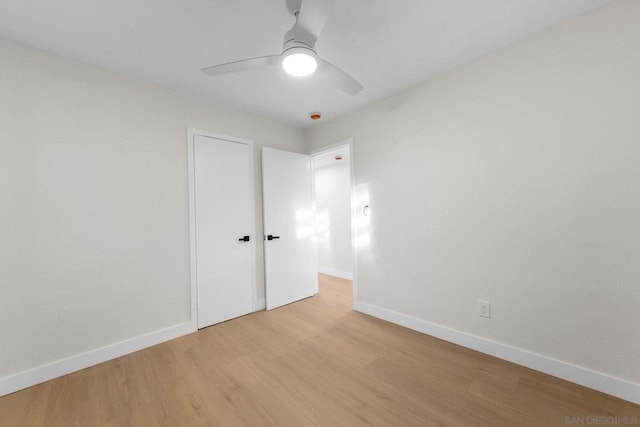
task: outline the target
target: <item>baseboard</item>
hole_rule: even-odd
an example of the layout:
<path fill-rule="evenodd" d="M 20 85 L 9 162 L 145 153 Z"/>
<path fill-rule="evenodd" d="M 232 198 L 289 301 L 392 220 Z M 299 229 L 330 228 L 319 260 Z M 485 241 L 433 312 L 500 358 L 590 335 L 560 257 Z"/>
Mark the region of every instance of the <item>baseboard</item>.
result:
<path fill-rule="evenodd" d="M 318 268 L 318 273 L 324 274 L 348 280 L 353 280 L 353 274 L 349 272 L 345 272 L 333 269 L 321 267 Z"/>
<path fill-rule="evenodd" d="M 444 340 L 459 345 L 545 373 L 640 405 L 640 384 L 634 383 L 602 373 L 549 357 L 466 333 L 440 325 L 363 302 L 356 302 L 354 306 L 355 310 Z"/>
<path fill-rule="evenodd" d="M 43 365 L 38 367 L 0 378 L 0 397 L 35 385 L 109 360 L 186 335 L 196 331 L 195 326 L 191 321 L 123 341 Z"/>

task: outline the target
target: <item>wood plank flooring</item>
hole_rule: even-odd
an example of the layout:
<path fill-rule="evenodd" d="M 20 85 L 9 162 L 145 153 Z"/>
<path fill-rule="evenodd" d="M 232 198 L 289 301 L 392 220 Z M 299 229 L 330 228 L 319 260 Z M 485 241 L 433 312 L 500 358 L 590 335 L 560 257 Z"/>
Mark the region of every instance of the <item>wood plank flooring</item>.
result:
<path fill-rule="evenodd" d="M 640 425 L 640 406 L 630 403 L 352 311 L 351 287 L 348 281 L 321 275 L 320 293 L 315 297 L 268 312 L 264 311 L 210 327 L 193 334 L 0 398 L 0 426 L 108 426 L 296 426 L 489 426 L 493 427 L 593 425 L 596 416 L 615 417 L 597 425 Z"/>

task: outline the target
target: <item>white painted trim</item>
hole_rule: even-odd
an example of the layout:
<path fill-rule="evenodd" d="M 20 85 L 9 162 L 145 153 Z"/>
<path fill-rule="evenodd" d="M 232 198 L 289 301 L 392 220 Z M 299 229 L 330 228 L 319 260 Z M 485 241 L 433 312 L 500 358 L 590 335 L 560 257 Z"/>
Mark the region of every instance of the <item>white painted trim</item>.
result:
<path fill-rule="evenodd" d="M 335 143 L 313 150 L 308 154 L 313 157 L 323 154 L 348 146 L 350 146 L 353 141 L 351 137 L 342 141 Z M 352 154 L 354 153 L 349 153 Z"/>
<path fill-rule="evenodd" d="M 411 316 L 366 303 L 357 301 L 354 305 L 355 310 L 444 340 L 459 345 L 542 372 L 640 405 L 640 385 L 599 372 L 546 356 L 463 332 Z"/>
<path fill-rule="evenodd" d="M 188 163 L 188 188 L 189 204 L 188 208 L 189 214 L 189 235 L 190 257 L 190 285 L 191 323 L 197 331 L 197 270 L 196 257 L 197 253 L 196 248 L 196 241 L 195 237 L 196 233 L 195 208 L 195 173 L 194 145 L 195 135 L 199 133 L 199 129 L 187 128 L 187 141 Z"/>
<path fill-rule="evenodd" d="M 315 155 L 309 155 L 310 163 L 310 177 L 311 191 L 312 205 L 314 221 L 314 227 L 316 231 L 314 242 L 314 257 L 315 263 L 317 267 L 318 273 L 320 268 L 318 265 L 319 261 L 319 246 L 317 236 L 317 215 L 318 211 L 316 201 L 316 180 L 315 176 L 316 172 L 315 161 Z M 319 290 L 319 281 L 316 273 L 316 277 L 314 279 L 314 295 L 318 294 Z M 265 254 L 266 252 L 266 246 L 265 248 Z"/>
<path fill-rule="evenodd" d="M 87 368 L 143 349 L 195 332 L 192 322 L 183 323 L 103 347 L 43 365 L 38 367 L 0 378 L 0 397 L 61 376 Z"/>
<path fill-rule="evenodd" d="M 261 298 L 257 300 L 256 301 L 254 308 L 254 311 L 258 311 L 265 310 L 266 308 L 266 298 Z"/>
<path fill-rule="evenodd" d="M 353 278 L 353 274 L 349 272 L 346 272 L 333 269 L 329 268 L 319 267 L 318 269 L 318 273 L 340 278 L 348 280 L 352 280 Z"/>
<path fill-rule="evenodd" d="M 194 144 L 196 136 L 203 136 L 248 145 L 251 149 L 251 173 L 250 182 L 255 183 L 255 150 L 253 141 L 245 139 L 217 133 L 189 127 L 187 127 L 188 176 L 189 204 L 189 220 L 190 266 L 191 321 L 197 331 L 198 326 L 197 271 L 197 264 L 195 202 L 195 171 Z M 258 300 L 256 279 L 257 271 L 257 263 L 256 254 L 258 242 L 262 240 L 256 235 L 255 218 L 255 184 L 251 188 L 251 209 L 254 214 L 254 218 L 250 232 L 253 237 L 254 249 L 252 255 L 252 278 L 253 308 L 255 312 L 260 310 L 261 301 Z"/>
<path fill-rule="evenodd" d="M 357 196 L 356 191 L 357 186 L 356 177 L 355 160 L 354 141 L 351 137 L 345 141 L 349 148 L 350 168 L 351 190 L 350 188 L 351 211 L 351 225 L 352 247 L 352 293 L 354 308 L 355 310 L 355 305 L 358 300 L 358 249 L 354 239 L 357 232 L 356 227 L 358 210 L 354 202 Z"/>
<path fill-rule="evenodd" d="M 356 191 L 357 184 L 356 179 L 356 169 L 355 150 L 353 138 L 348 138 L 345 142 L 349 147 L 349 165 L 351 172 L 351 247 L 352 253 L 351 258 L 353 262 L 351 266 L 351 281 L 354 309 L 356 301 L 358 301 L 358 249 L 354 239 L 357 232 L 356 227 L 356 223 L 358 212 L 358 208 L 354 202 L 357 196 Z"/>

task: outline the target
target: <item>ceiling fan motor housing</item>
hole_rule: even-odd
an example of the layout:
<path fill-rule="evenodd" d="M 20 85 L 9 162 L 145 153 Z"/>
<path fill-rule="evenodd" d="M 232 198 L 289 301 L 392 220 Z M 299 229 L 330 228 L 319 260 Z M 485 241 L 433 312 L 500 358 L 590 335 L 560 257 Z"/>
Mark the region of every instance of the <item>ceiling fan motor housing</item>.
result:
<path fill-rule="evenodd" d="M 315 43 L 315 37 L 311 34 L 310 34 L 303 28 L 296 23 L 290 30 L 285 33 L 283 44 L 283 52 L 293 47 L 305 47 L 309 48 L 313 50 Z"/>
<path fill-rule="evenodd" d="M 315 40 L 312 36 L 309 40 L 308 33 L 296 23 L 285 35 L 283 47 L 283 51 L 281 55 L 281 63 L 286 72 L 297 77 L 304 77 L 310 75 L 316 70 L 319 60 L 318 56 L 313 47 Z"/>

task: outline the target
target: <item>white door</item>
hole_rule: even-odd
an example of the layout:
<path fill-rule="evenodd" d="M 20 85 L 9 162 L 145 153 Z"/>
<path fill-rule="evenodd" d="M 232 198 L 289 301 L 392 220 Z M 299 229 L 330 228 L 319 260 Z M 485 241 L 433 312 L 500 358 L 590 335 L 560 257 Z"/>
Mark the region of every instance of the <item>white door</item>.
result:
<path fill-rule="evenodd" d="M 309 156 L 267 148 L 262 148 L 263 200 L 265 238 L 264 242 L 265 262 L 266 306 L 268 310 L 308 297 L 312 296 L 317 288 L 317 276 L 314 217 L 311 187 L 311 162 Z"/>
<path fill-rule="evenodd" d="M 197 317 L 198 329 L 246 314 L 253 311 L 255 284 L 255 218 L 253 184 L 253 143 L 233 141 L 195 134 L 193 138 L 193 149 L 195 228 L 197 307 Z"/>

